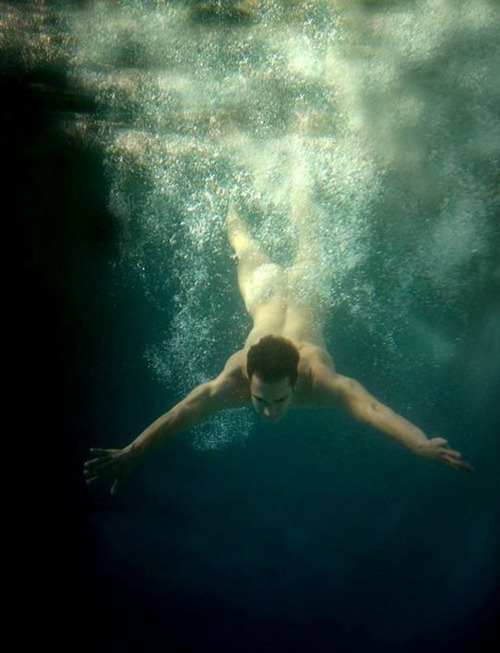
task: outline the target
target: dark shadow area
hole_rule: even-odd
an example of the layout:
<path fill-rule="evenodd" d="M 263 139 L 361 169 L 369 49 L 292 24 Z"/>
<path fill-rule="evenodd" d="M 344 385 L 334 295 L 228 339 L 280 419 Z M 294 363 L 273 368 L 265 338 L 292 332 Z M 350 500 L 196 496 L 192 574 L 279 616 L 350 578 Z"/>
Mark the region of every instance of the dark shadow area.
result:
<path fill-rule="evenodd" d="M 18 583 L 14 589 L 15 600 L 30 607 L 30 629 L 42 641 L 50 641 L 53 651 L 66 650 L 65 633 L 72 632 L 84 648 L 92 612 L 84 583 L 92 569 L 92 544 L 84 525 L 87 500 L 80 473 L 82 451 L 86 438 L 81 373 L 87 359 L 96 355 L 100 347 L 98 330 L 106 299 L 99 292 L 99 279 L 104 281 L 109 262 L 116 256 L 118 233 L 116 222 L 107 207 L 108 188 L 103 175 L 102 151 L 73 138 L 64 128 L 65 123 L 95 112 L 93 102 L 68 84 L 63 68 L 26 69 L 12 54 L 3 58 L 0 73 L 1 94 L 0 127 L 3 161 L 3 185 L 4 224 L 13 227 L 4 241 L 9 257 L 9 312 L 7 349 L 12 353 L 7 374 L 14 398 L 16 433 L 11 439 L 15 461 L 13 492 L 15 496 L 14 522 L 19 545 L 15 553 L 22 557 L 23 576 L 30 580 L 28 585 Z"/>

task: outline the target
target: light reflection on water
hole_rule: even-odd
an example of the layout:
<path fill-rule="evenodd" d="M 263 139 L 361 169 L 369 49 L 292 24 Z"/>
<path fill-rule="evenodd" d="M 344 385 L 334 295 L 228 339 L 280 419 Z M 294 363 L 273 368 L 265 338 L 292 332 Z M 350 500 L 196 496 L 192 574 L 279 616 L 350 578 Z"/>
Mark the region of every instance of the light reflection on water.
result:
<path fill-rule="evenodd" d="M 295 253 L 296 235 L 289 219 L 291 190 L 306 175 L 315 181 L 315 217 L 310 226 L 320 253 L 320 290 L 332 309 L 326 332 L 327 341 L 337 345 L 336 312 L 373 343 L 372 366 L 398 377 L 410 366 L 415 379 L 433 366 L 447 366 L 468 347 L 459 334 L 472 321 L 468 301 L 489 284 L 498 283 L 498 258 L 495 247 L 493 162 L 500 149 L 496 111 L 499 93 L 497 48 L 498 12 L 487 0 L 427 2 L 268 1 L 246 3 L 238 14 L 235 2 L 218 3 L 223 13 L 209 15 L 207 2 L 90 2 L 81 7 L 1 6 L 2 48 L 21 57 L 27 67 L 43 64 L 66 67 L 73 84 L 97 101 L 98 115 L 69 117 L 66 129 L 80 139 L 101 139 L 112 184 L 110 206 L 124 227 L 123 262 L 133 267 L 155 303 L 170 302 L 176 309 L 161 341 L 152 343 L 146 355 L 156 373 L 183 391 L 217 372 L 222 361 L 243 341 L 248 322 L 230 289 L 235 270 L 224 235 L 224 219 L 229 197 L 235 197 L 246 220 L 274 259 L 287 266 Z M 224 416 L 202 436 L 213 447 L 229 439 L 231 432 L 247 433 L 250 421 L 243 415 Z M 498 373 L 498 367 L 483 368 L 471 362 L 465 371 L 487 386 Z M 495 322 L 495 307 L 485 308 L 484 323 Z M 220 341 L 230 319 L 232 334 Z M 485 358 L 480 342 L 475 355 Z"/>

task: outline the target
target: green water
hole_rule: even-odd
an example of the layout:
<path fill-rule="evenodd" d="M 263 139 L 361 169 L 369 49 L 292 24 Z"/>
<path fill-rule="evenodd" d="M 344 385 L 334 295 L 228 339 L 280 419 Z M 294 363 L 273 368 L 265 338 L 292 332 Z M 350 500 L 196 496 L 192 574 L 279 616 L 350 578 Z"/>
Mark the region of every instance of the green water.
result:
<path fill-rule="evenodd" d="M 65 53 L 73 82 L 97 100 L 100 118 L 73 125 L 87 139 L 103 130 L 109 174 L 112 180 L 111 208 L 123 226 L 123 261 L 135 267 L 153 301 L 171 306 L 172 314 L 161 342 L 152 342 L 147 352 L 153 370 L 169 383 L 184 390 L 217 373 L 223 359 L 242 342 L 249 324 L 234 293 L 234 263 L 229 258 L 223 225 L 229 197 L 236 197 L 245 218 L 274 261 L 289 265 L 297 242 L 289 219 L 291 188 L 304 173 L 314 178 L 316 217 L 312 225 L 322 257 L 322 289 L 333 309 L 325 330 L 330 347 L 338 349 L 335 309 L 353 322 L 358 338 L 368 337 L 373 344 L 369 362 L 386 375 L 424 377 L 429 366 L 441 368 L 458 357 L 470 316 L 471 300 L 499 270 L 495 247 L 494 196 L 495 178 L 490 159 L 499 152 L 496 114 L 498 57 L 494 46 L 498 14 L 490 3 L 415 2 L 402 5 L 330 2 L 262 3 L 251 20 L 236 22 L 224 18 L 222 2 L 219 20 L 207 21 L 195 13 L 197 3 L 96 3 L 66 16 L 67 42 Z M 235 424 L 218 425 L 221 440 L 228 438 Z M 232 326 L 227 341 L 217 338 L 230 318 Z"/>
<path fill-rule="evenodd" d="M 500 76 L 498 4 L 490 0 L 419 0 L 404 2 L 262 0 L 250 15 L 235 13 L 235 3 L 176 2 L 133 1 L 1 3 L 1 45 L 5 66 L 36 78 L 40 71 L 59 71 L 67 88 L 88 101 L 91 110 L 70 107 L 57 113 L 58 137 L 101 154 L 107 188 L 104 202 L 115 227 L 116 250 L 107 262 L 74 268 L 73 288 L 93 280 L 88 302 L 116 304 L 107 314 L 119 337 L 114 345 L 103 339 L 101 359 L 83 363 L 92 446 L 121 446 L 136 435 L 135 426 L 153 419 L 148 407 L 170 406 L 193 386 L 217 374 L 227 357 L 242 344 L 251 325 L 236 287 L 236 264 L 225 236 L 224 218 L 231 197 L 271 258 L 285 267 L 293 261 L 298 239 L 289 215 L 293 189 L 307 178 L 314 180 L 312 232 L 320 255 L 320 292 L 331 308 L 323 331 L 340 372 L 358 379 L 375 395 L 430 433 L 441 433 L 478 468 L 473 478 L 429 465 L 341 415 L 323 411 L 298 413 L 277 430 L 262 426 L 249 409 L 222 414 L 163 451 L 130 485 L 120 503 L 94 507 L 90 517 L 95 543 L 93 575 L 107 598 L 119 606 L 109 613 L 110 632 L 92 634 L 93 651 L 120 647 L 172 650 L 318 651 L 343 650 L 417 651 L 472 650 L 498 591 L 498 408 L 500 349 L 498 181 Z M 141 625 L 155 633 L 144 645 Z M 96 610 L 105 622 L 105 599 Z M 125 614 L 124 633 L 113 635 Z M 131 398 L 135 399 L 122 411 L 114 407 Z M 116 372 L 122 385 L 109 381 Z"/>

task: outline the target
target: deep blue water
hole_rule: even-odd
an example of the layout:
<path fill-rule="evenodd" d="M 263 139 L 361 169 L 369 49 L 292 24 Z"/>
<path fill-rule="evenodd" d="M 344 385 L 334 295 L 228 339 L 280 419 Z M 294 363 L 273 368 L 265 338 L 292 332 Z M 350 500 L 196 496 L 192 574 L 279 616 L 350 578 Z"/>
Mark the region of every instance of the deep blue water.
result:
<path fill-rule="evenodd" d="M 196 14 L 203 2 L 2 3 L 2 136 L 8 169 L 4 174 L 5 206 L 13 205 L 15 278 L 21 282 L 13 304 L 15 368 L 9 377 L 23 399 L 19 479 L 11 493 L 31 480 L 33 489 L 16 510 L 23 574 L 12 599 L 29 617 L 32 630 L 56 651 L 78 646 L 87 651 L 397 651 L 485 651 L 493 648 L 499 607 L 499 383 L 500 339 L 498 197 L 498 51 L 494 36 L 500 15 L 494 2 L 468 2 L 262 3 L 254 18 Z M 239 192 L 244 216 L 275 259 L 286 264 L 295 245 L 286 214 L 297 152 L 315 176 L 325 274 L 333 300 L 325 335 L 340 372 L 360 380 L 371 392 L 432 435 L 445 436 L 477 469 L 472 475 L 428 463 L 337 411 L 295 411 L 276 427 L 263 425 L 249 410 L 174 438 L 143 465 L 113 500 L 105 487 L 88 491 L 80 472 L 90 446 L 122 447 L 196 383 L 213 375 L 243 340 L 249 323 L 237 291 L 234 264 L 222 227 L 228 192 Z"/>

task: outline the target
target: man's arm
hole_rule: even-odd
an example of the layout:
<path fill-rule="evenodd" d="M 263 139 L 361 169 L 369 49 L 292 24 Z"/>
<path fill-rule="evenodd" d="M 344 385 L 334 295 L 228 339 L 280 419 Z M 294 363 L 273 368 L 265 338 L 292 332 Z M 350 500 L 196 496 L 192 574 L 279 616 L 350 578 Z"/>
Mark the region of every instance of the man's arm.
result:
<path fill-rule="evenodd" d="M 467 471 L 473 471 L 471 465 L 463 460 L 460 453 L 451 449 L 443 438 L 428 439 L 419 428 L 378 401 L 357 381 L 333 372 L 329 367 L 319 364 L 313 369 L 313 387 L 315 400 L 324 405 L 341 406 L 353 417 L 368 424 L 389 436 L 418 455 L 447 464 L 455 468 Z"/>
<path fill-rule="evenodd" d="M 129 474 L 140 461 L 145 454 L 153 450 L 174 434 L 190 428 L 228 405 L 231 381 L 224 371 L 219 377 L 196 387 L 183 399 L 144 430 L 139 436 L 123 449 L 91 449 L 94 458 L 85 463 L 84 472 L 88 485 L 106 481 L 114 481 L 110 493 L 115 494 L 119 482 Z"/>
<path fill-rule="evenodd" d="M 151 424 L 132 442 L 127 446 L 133 451 L 142 455 L 156 448 L 164 442 L 167 438 L 176 433 L 188 429 L 202 421 L 223 407 L 220 394 L 220 384 L 216 378 L 196 387 L 183 399 Z"/>

